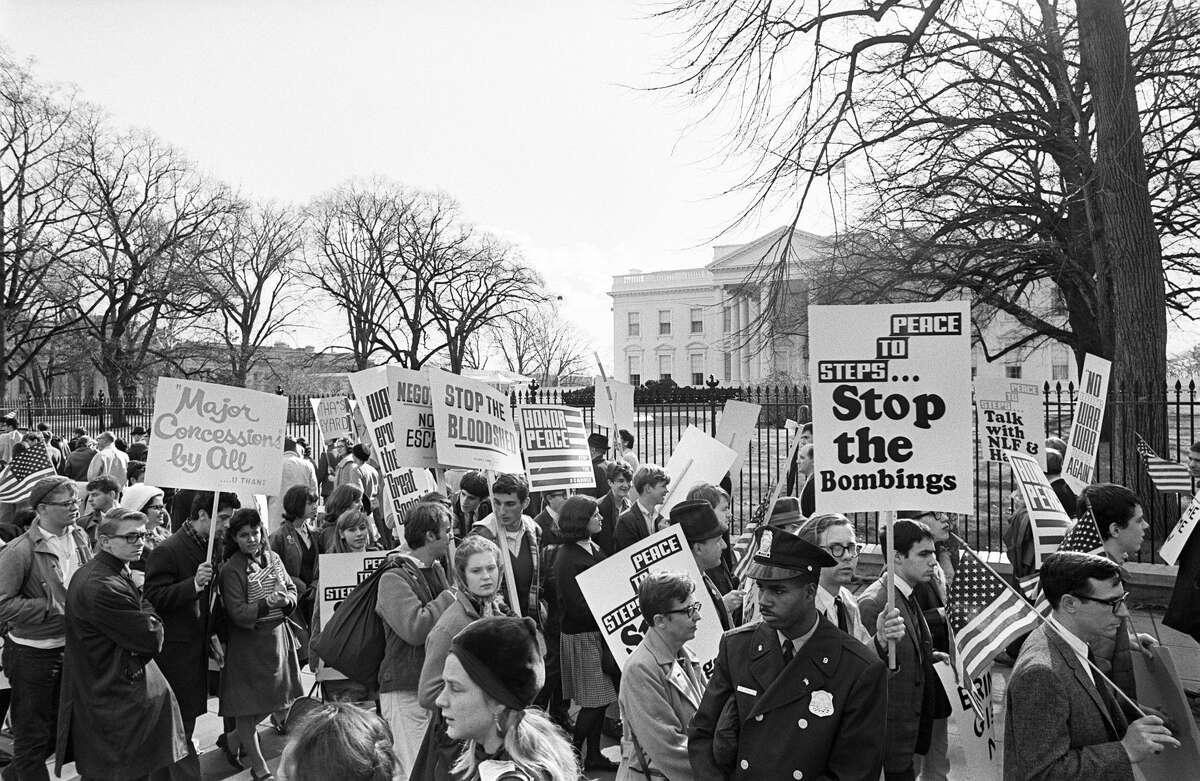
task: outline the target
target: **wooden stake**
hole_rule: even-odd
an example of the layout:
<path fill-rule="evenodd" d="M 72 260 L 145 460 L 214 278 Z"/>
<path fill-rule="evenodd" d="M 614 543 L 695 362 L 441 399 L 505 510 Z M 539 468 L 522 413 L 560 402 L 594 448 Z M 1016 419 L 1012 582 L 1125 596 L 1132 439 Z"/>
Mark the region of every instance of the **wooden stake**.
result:
<path fill-rule="evenodd" d="M 895 607 L 895 565 L 893 551 L 894 542 L 893 538 L 895 511 L 883 511 L 882 516 L 885 527 L 885 548 L 884 553 L 887 570 L 887 616 Z M 896 640 L 888 640 L 888 664 L 890 671 L 898 670 Z"/>
<path fill-rule="evenodd" d="M 208 539 L 207 551 L 205 561 L 211 563 L 214 547 L 217 525 L 217 519 L 220 491 L 218 490 L 214 492 L 214 497 L 212 509 L 210 516 L 210 527 Z"/>

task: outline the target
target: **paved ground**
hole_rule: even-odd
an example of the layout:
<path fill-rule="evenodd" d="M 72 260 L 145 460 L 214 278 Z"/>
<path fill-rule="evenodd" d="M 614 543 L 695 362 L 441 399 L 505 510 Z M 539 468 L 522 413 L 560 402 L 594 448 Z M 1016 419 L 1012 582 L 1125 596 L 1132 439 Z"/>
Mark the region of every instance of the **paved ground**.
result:
<path fill-rule="evenodd" d="M 1191 638 L 1161 625 L 1161 610 L 1143 607 L 1133 610 L 1133 618 L 1137 631 L 1154 635 L 1163 645 L 1170 646 L 1185 688 L 1200 692 L 1200 646 Z M 196 739 L 200 748 L 204 781 L 216 781 L 220 779 L 236 779 L 240 781 L 251 779 L 249 771 L 235 772 L 225 761 L 222 754 L 215 746 L 215 740 L 220 730 L 221 720 L 216 716 L 217 702 L 214 697 L 209 701 L 210 711 L 197 722 Z M 1003 699 L 1010 668 L 998 664 L 993 671 L 993 707 L 996 714 L 996 736 L 998 744 L 1003 745 Z M 271 768 L 276 767 L 286 739 L 277 735 L 269 728 L 260 730 L 260 739 Z M 949 744 L 953 781 L 975 781 L 962 769 L 964 762 L 961 745 L 952 726 Z M 604 751 L 614 761 L 620 760 L 618 748 L 610 744 Z M 63 779 L 78 779 L 72 764 L 64 768 Z M 616 774 L 588 774 L 599 781 L 612 781 Z M 1193 711 L 1200 722 L 1200 698 L 1192 699 Z M 0 748 L 7 750 L 11 747 L 7 737 L 0 737 Z M 306 680 L 306 687 L 312 683 Z"/>

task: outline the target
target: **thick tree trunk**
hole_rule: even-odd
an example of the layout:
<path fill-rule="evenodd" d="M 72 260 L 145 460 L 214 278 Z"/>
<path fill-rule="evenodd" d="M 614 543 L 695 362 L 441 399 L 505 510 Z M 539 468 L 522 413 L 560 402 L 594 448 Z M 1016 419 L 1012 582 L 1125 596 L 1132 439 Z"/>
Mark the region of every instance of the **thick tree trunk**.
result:
<path fill-rule="evenodd" d="M 1121 0 L 1077 0 L 1081 66 L 1094 106 L 1096 147 L 1095 152 L 1102 245 L 1096 276 L 1101 308 L 1113 313 L 1113 385 L 1121 394 L 1109 398 L 1114 411 L 1114 475 L 1129 480 L 1134 468 L 1123 469 L 1122 459 L 1133 459 L 1133 433 L 1140 433 L 1159 453 L 1166 452 L 1167 430 L 1165 416 L 1166 328 L 1165 291 L 1159 238 L 1154 227 L 1127 27 Z"/>

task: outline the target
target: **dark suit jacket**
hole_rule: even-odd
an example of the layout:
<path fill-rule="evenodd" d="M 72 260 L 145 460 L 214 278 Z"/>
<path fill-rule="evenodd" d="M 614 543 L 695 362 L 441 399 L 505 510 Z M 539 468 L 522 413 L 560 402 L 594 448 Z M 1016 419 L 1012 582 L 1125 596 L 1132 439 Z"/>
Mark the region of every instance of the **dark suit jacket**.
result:
<path fill-rule="evenodd" d="M 612 491 L 607 491 L 599 503 L 599 510 L 602 516 L 602 528 L 592 539 L 599 545 L 606 555 L 611 555 L 615 549 L 614 533 L 619 515 L 617 503 Z"/>
<path fill-rule="evenodd" d="M 613 539 L 614 550 L 621 550 L 649 536 L 645 516 L 639 504 L 635 501 L 629 510 L 619 516 L 614 532 Z"/>
<path fill-rule="evenodd" d="M 815 633 L 785 668 L 777 633 L 761 621 L 725 633 L 702 701 L 689 729 L 688 752 L 696 781 L 787 779 L 878 779 L 882 762 L 886 667 L 872 652 L 822 617 Z"/>
<path fill-rule="evenodd" d="M 164 637 L 162 651 L 156 656 L 161 671 L 171 685 L 184 718 L 195 718 L 207 711 L 208 643 L 210 603 L 212 595 L 212 584 L 197 594 L 194 589 L 193 578 L 206 553 L 205 549 L 180 529 L 150 552 L 146 567 L 145 596 L 163 621 Z"/>
<path fill-rule="evenodd" d="M 1163 623 L 1172 628 L 1190 635 L 1200 643 L 1200 534 L 1193 533 L 1182 551 L 1178 563 L 1178 573 L 1167 609 L 1163 618 Z"/>
<path fill-rule="evenodd" d="M 1129 781 L 1134 778 L 1130 761 L 1120 742 L 1128 725 L 1128 715 L 1122 712 L 1111 713 L 1067 642 L 1044 625 L 1027 636 L 1008 684 L 1005 706 L 1004 780 L 1015 781 L 1038 778 L 1085 781 Z"/>
<path fill-rule="evenodd" d="M 896 588 L 894 601 L 905 623 L 906 637 L 897 644 L 898 670 L 889 673 L 887 687 L 887 748 L 884 767 L 890 772 L 904 772 L 912 763 L 914 753 L 924 753 L 928 748 L 934 712 L 926 698 L 940 685 L 931 671 L 932 638 L 921 611 L 917 609 Z M 857 598 L 864 627 L 875 627 L 878 615 L 887 609 L 886 574 L 867 587 Z"/>

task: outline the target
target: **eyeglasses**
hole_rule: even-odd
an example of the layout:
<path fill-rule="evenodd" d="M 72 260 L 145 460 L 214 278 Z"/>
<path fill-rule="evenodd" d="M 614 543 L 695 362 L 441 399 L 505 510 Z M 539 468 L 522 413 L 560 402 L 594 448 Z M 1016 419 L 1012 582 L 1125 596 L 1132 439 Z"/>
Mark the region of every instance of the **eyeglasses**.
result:
<path fill-rule="evenodd" d="M 144 540 L 149 537 L 149 533 L 144 531 L 139 532 L 131 532 L 121 535 L 111 535 L 109 539 L 120 539 L 131 545 L 136 544 Z"/>
<path fill-rule="evenodd" d="M 65 500 L 67 501 L 55 502 L 45 501 L 38 503 L 41 504 L 50 506 L 65 507 L 63 508 L 74 506 L 77 504 L 77 500 Z"/>
<path fill-rule="evenodd" d="M 699 617 L 701 612 L 702 606 L 701 602 L 695 602 L 685 608 L 663 611 L 662 614 L 682 614 L 686 613 L 690 618 L 695 619 Z"/>
<path fill-rule="evenodd" d="M 1113 614 L 1116 615 L 1124 604 L 1129 596 L 1128 591 L 1120 596 L 1112 599 L 1102 599 L 1089 596 L 1076 594 L 1070 594 L 1080 600 L 1095 602 L 1107 605 L 1111 608 Z"/>
<path fill-rule="evenodd" d="M 846 553 L 850 553 L 851 557 L 857 557 L 861 552 L 864 546 L 862 543 L 854 543 L 849 545 L 845 545 L 838 543 L 834 543 L 822 547 L 835 558 L 843 558 Z"/>

